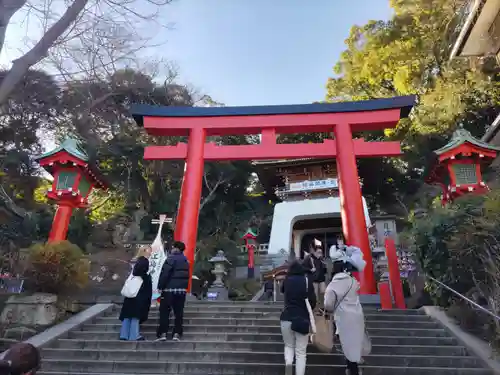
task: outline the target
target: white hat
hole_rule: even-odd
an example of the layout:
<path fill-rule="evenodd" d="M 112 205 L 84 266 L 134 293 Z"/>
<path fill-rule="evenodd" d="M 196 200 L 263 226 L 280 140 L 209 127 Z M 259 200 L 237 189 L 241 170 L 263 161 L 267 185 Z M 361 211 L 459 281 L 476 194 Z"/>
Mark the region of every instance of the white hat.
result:
<path fill-rule="evenodd" d="M 338 249 L 337 248 L 334 244 L 330 248 L 330 257 L 333 262 L 337 261 L 346 260 L 346 257 L 344 252 Z"/>

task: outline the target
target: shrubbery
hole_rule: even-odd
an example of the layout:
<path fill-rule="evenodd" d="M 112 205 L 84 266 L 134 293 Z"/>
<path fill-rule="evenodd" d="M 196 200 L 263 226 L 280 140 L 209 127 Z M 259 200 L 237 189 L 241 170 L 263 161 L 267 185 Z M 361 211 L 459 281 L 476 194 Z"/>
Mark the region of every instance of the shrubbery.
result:
<path fill-rule="evenodd" d="M 56 293 L 66 292 L 85 287 L 88 281 L 88 276 L 90 268 L 90 262 L 79 247 L 67 241 L 33 245 L 29 250 L 25 273 L 29 288 L 37 292 Z"/>
<path fill-rule="evenodd" d="M 484 306 L 497 315 L 500 315 L 500 191 L 496 190 L 484 196 L 468 196 L 457 200 L 446 208 L 435 208 L 422 217 L 412 219 L 412 226 L 409 232 L 410 243 L 425 274 L 431 276 L 476 302 Z M 428 282 L 426 288 L 437 305 L 449 308 L 449 312 L 468 328 L 473 328 L 470 322 L 475 321 L 482 326 L 482 331 L 489 331 L 492 340 L 496 332 L 500 332 L 498 323 L 490 319 L 488 315 L 475 311 L 466 303 L 452 293 L 432 282 Z"/>

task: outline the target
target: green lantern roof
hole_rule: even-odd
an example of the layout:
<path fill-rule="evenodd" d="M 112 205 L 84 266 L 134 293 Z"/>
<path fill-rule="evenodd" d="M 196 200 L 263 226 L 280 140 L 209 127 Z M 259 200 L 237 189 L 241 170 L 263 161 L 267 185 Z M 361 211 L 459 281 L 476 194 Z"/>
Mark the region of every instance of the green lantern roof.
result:
<path fill-rule="evenodd" d="M 465 143 L 469 143 L 479 148 L 495 151 L 500 151 L 500 147 L 493 146 L 476 138 L 472 136 L 470 132 L 463 128 L 458 128 L 453 134 L 450 141 L 446 145 L 439 149 L 433 152 L 437 155 L 440 155 L 449 151 Z"/>
<path fill-rule="evenodd" d="M 242 238 L 248 237 L 252 237 L 256 238 L 257 236 L 256 232 L 251 228 L 248 228 L 244 234 L 243 233 Z"/>
<path fill-rule="evenodd" d="M 61 145 L 52 150 L 41 155 L 36 158 L 37 160 L 46 158 L 56 154 L 59 152 L 64 151 L 73 156 L 85 162 L 89 162 L 89 158 L 86 152 L 82 148 L 80 144 L 76 139 L 70 138 L 66 138 Z"/>

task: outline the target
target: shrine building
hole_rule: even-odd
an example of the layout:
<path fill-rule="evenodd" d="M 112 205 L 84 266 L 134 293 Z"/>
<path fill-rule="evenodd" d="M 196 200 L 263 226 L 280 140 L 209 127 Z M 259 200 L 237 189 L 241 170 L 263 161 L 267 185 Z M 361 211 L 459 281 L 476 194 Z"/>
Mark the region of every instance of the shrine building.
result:
<path fill-rule="evenodd" d="M 321 159 L 299 158 L 297 159 L 271 160 L 254 161 L 260 181 L 268 193 L 273 193 L 282 201 L 275 205 L 269 244 L 268 249 L 269 254 L 281 253 L 285 250 L 301 258 L 309 251 L 309 247 L 315 239 L 321 241 L 326 255 L 331 245 L 337 244 L 337 240 L 343 240 L 341 213 L 341 204 L 339 194 L 338 174 L 335 159 Z M 371 226 L 370 218 L 365 199 L 362 197 L 366 228 Z"/>

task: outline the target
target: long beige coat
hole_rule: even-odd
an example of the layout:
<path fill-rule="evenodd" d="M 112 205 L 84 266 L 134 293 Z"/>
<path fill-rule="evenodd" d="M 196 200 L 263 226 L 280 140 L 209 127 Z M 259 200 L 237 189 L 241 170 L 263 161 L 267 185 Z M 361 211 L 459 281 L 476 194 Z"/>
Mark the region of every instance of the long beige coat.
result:
<path fill-rule="evenodd" d="M 363 351 L 363 343 L 365 339 L 365 324 L 363 310 L 358 296 L 359 284 L 356 280 L 348 274 L 344 273 L 340 273 L 335 275 L 326 289 L 325 296 L 325 309 L 330 312 L 334 312 L 334 318 L 343 352 L 346 358 L 351 362 L 360 363 Z"/>

